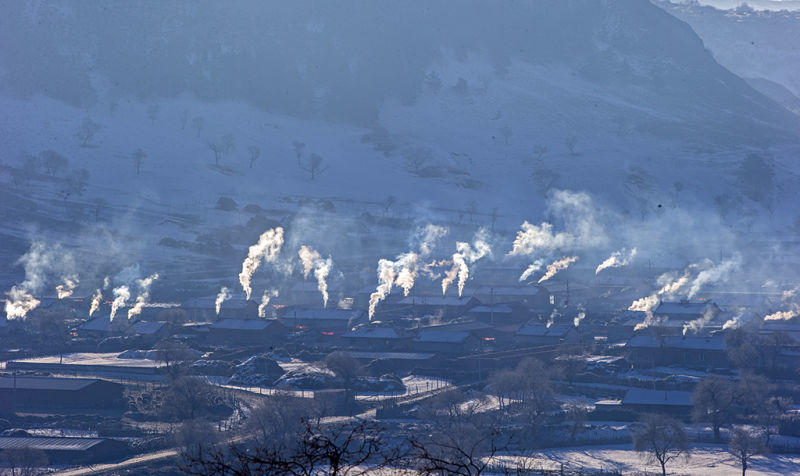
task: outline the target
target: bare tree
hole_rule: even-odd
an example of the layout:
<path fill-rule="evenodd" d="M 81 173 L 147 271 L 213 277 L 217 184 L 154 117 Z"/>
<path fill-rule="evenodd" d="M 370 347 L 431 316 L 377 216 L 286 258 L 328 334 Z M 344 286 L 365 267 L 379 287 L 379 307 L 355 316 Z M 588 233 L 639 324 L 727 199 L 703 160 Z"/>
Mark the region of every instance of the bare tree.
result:
<path fill-rule="evenodd" d="M 576 156 L 577 154 L 576 149 L 577 141 L 577 137 L 575 136 L 570 136 L 566 138 L 564 142 L 571 156 Z"/>
<path fill-rule="evenodd" d="M 499 208 L 495 206 L 492 210 L 491 215 L 491 231 L 494 231 L 495 226 L 499 216 Z"/>
<path fill-rule="evenodd" d="M 696 387 L 693 396 L 693 417 L 696 422 L 709 422 L 712 426 L 715 440 L 720 442 L 720 428 L 731 421 L 735 394 L 733 385 L 730 381 L 715 377 L 707 377 L 700 381 Z"/>
<path fill-rule="evenodd" d="M 132 159 L 137 175 L 140 173 L 143 164 L 147 156 L 147 155 L 141 148 L 137 148 L 131 155 Z"/>
<path fill-rule="evenodd" d="M 536 145 L 538 146 L 534 146 L 533 150 L 534 158 L 537 161 L 541 161 L 544 155 L 548 153 L 550 149 L 546 146 L 540 145 Z"/>
<path fill-rule="evenodd" d="M 47 172 L 54 177 L 59 170 L 68 166 L 68 159 L 60 154 L 52 150 L 48 150 L 41 153 L 42 160 L 42 164 Z"/>
<path fill-rule="evenodd" d="M 654 414 L 645 414 L 639 421 L 632 431 L 634 449 L 645 454 L 648 461 L 652 463 L 658 462 L 661 466 L 662 476 L 666 476 L 666 467 L 667 463 L 681 456 L 688 456 L 688 438 L 682 424 L 678 421 L 662 415 Z"/>
<path fill-rule="evenodd" d="M 339 351 L 329 354 L 325 359 L 325 364 L 327 368 L 333 372 L 336 376 L 342 380 L 343 387 L 349 394 L 356 380 L 362 371 L 362 367 L 360 363 L 347 352 Z"/>
<path fill-rule="evenodd" d="M 390 208 L 396 203 L 397 199 L 394 195 L 389 195 L 384 201 L 384 209 L 383 214 L 385 217 L 388 213 Z"/>
<path fill-rule="evenodd" d="M 185 128 L 188 122 L 189 116 L 189 111 L 190 110 L 186 109 L 181 113 L 180 118 L 181 130 L 185 130 Z"/>
<path fill-rule="evenodd" d="M 509 145 L 510 140 L 513 135 L 513 131 L 510 126 L 506 125 L 501 128 L 500 129 L 499 131 L 504 140 L 505 146 Z"/>
<path fill-rule="evenodd" d="M 303 430 L 303 421 L 312 421 L 319 413 L 317 407 L 305 399 L 300 399 L 287 393 L 280 392 L 263 400 L 248 413 L 247 427 L 260 446 L 277 445 L 288 448 Z"/>
<path fill-rule="evenodd" d="M 102 129 L 101 125 L 95 122 L 87 116 L 82 122 L 75 135 L 80 141 L 80 147 L 91 147 L 94 138 L 97 132 L 98 132 Z"/>
<path fill-rule="evenodd" d="M 200 137 L 201 131 L 203 130 L 205 122 L 203 118 L 198 116 L 198 117 L 193 118 L 192 122 L 192 126 L 196 133 L 197 137 Z"/>
<path fill-rule="evenodd" d="M 477 476 L 486 473 L 493 462 L 494 457 L 500 449 L 498 442 L 499 432 L 495 429 L 487 430 L 477 428 L 469 423 L 464 425 L 447 427 L 444 431 L 421 437 L 416 436 L 409 439 L 410 451 L 409 457 L 411 466 L 423 475 L 444 475 Z"/>
<path fill-rule="evenodd" d="M 583 428 L 588 418 L 588 409 L 586 403 L 576 402 L 569 402 L 564 407 L 564 413 L 568 421 L 571 421 L 570 430 L 570 440 L 573 441 L 577 435 Z"/>
<path fill-rule="evenodd" d="M 259 446 L 252 450 L 232 446 L 227 452 L 215 448 L 207 449 L 200 447 L 195 452 L 183 452 L 184 463 L 181 468 L 184 473 L 203 476 L 214 475 L 247 476 L 255 474 L 310 476 L 322 474 L 333 476 L 357 476 L 375 473 L 401 460 L 399 448 L 386 440 L 382 428 L 371 422 L 333 424 L 325 427 L 304 421 L 302 432 L 291 447 L 275 446 Z"/>
<path fill-rule="evenodd" d="M 298 163 L 303 155 L 305 147 L 305 143 L 304 143 L 300 141 L 293 141 L 293 149 L 295 153 Z"/>
<path fill-rule="evenodd" d="M 467 207 L 466 211 L 470 218 L 470 222 L 474 224 L 474 217 L 478 212 L 478 204 L 475 200 L 471 200 L 467 203 Z"/>
<path fill-rule="evenodd" d="M 731 433 L 728 449 L 729 453 L 735 457 L 742 469 L 742 476 L 746 476 L 746 471 L 753 456 L 766 453 L 767 449 L 762 439 L 747 429 L 742 427 L 735 427 Z"/>
<path fill-rule="evenodd" d="M 327 166 L 323 166 L 324 159 L 316 153 L 312 153 L 307 160 L 303 161 L 302 158 L 298 159 L 298 167 L 303 170 L 309 173 L 312 181 L 318 176 L 327 170 L 329 168 Z"/>
<path fill-rule="evenodd" d="M 84 193 L 88 184 L 90 174 L 88 170 L 83 168 L 71 172 L 67 178 L 68 193 L 73 193 L 80 196 Z"/>
<path fill-rule="evenodd" d="M 216 141 L 208 141 L 207 144 L 210 150 L 214 153 L 215 163 L 218 167 L 220 159 L 229 153 L 234 149 L 234 140 L 232 135 L 226 134 Z"/>
<path fill-rule="evenodd" d="M 172 379 L 169 383 L 164 396 L 164 404 L 161 409 L 165 417 L 178 421 L 191 420 L 203 416 L 216 401 L 216 388 L 197 377 L 183 376 Z"/>
<path fill-rule="evenodd" d="M 249 156 L 250 154 L 249 161 L 249 168 L 253 169 L 254 162 L 260 157 L 261 153 L 261 151 L 259 147 L 255 146 L 249 146 L 248 148 Z"/>

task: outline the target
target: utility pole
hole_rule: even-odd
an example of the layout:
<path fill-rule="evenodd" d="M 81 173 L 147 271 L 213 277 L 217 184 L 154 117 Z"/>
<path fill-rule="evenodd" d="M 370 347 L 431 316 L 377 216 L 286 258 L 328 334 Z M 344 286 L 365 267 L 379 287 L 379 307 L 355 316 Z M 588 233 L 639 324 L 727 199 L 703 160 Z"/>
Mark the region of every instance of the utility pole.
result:
<path fill-rule="evenodd" d="M 490 322 L 493 326 L 494 322 L 494 289 L 495 288 L 491 287 L 490 292 L 490 297 L 491 295 L 490 302 L 491 302 L 490 307 Z"/>

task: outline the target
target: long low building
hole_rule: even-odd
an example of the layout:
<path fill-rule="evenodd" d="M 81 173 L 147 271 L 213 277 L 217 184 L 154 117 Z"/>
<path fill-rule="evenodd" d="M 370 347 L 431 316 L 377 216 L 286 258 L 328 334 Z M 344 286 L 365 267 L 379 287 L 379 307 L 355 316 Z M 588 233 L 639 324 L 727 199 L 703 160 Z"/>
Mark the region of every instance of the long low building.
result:
<path fill-rule="evenodd" d="M 105 408 L 121 406 L 123 399 L 123 385 L 117 383 L 99 379 L 40 377 L 11 375 L 0 377 L 0 408 L 10 409 L 23 407 L 72 408 Z"/>
<path fill-rule="evenodd" d="M 21 450 L 25 449 L 41 451 L 47 459 L 43 464 L 64 463 L 93 463 L 111 460 L 124 455 L 128 449 L 128 445 L 122 441 L 100 438 L 47 437 L 10 437 L 0 436 L 0 452 L 8 450 Z"/>
<path fill-rule="evenodd" d="M 125 377 L 145 378 L 161 375 L 161 369 L 167 364 L 158 361 L 141 358 L 124 358 L 124 354 L 117 353 L 77 353 L 39 357 L 34 357 L 8 361 L 6 365 L 6 370 L 28 370 L 60 374 Z"/>

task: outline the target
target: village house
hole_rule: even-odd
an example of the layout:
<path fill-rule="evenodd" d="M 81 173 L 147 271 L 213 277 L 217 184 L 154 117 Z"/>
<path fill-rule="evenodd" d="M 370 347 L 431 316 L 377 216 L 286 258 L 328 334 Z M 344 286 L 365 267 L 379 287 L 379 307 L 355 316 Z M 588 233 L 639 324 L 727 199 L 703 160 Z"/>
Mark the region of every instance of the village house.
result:
<path fill-rule="evenodd" d="M 243 295 L 225 300 L 221 303 L 219 315 L 216 312 L 216 296 L 190 299 L 182 303 L 180 309 L 186 312 L 188 320 L 196 322 L 210 322 L 219 319 L 256 319 L 259 317 L 258 312 L 258 303 L 252 300 L 247 300 Z"/>
<path fill-rule="evenodd" d="M 442 319 L 450 319 L 465 313 L 470 309 L 479 304 L 475 298 L 455 295 L 413 295 L 400 300 L 393 311 L 398 314 L 413 316 L 421 316 L 425 315 L 436 316 Z"/>
<path fill-rule="evenodd" d="M 125 455 L 129 448 L 125 442 L 117 440 L 102 438 L 56 437 L 22 436 L 0 436 L 0 453 L 6 450 L 28 449 L 42 451 L 50 464 L 78 464 L 97 463 L 112 460 Z M 23 472 L 19 474 L 27 474 Z"/>
<path fill-rule="evenodd" d="M 329 337 L 341 335 L 348 331 L 357 324 L 366 320 L 364 311 L 359 310 L 339 309 L 317 308 L 292 307 L 283 309 L 279 320 L 289 328 L 298 331 L 312 331 L 320 335 Z"/>
<path fill-rule="evenodd" d="M 517 303 L 521 304 L 525 307 L 539 311 L 552 309 L 554 302 L 551 294 L 548 289 L 542 286 L 525 285 L 523 286 L 483 286 L 478 288 L 474 293 L 474 297 L 478 299 L 483 305 L 491 305 L 501 303 Z"/>
<path fill-rule="evenodd" d="M 628 351 L 627 358 L 636 367 L 649 367 L 667 365 L 678 365 L 695 368 L 718 368 L 730 366 L 726 352 L 724 337 L 720 336 L 698 337 L 689 336 L 677 337 L 658 337 L 651 335 L 644 334 L 635 336 L 629 340 L 626 347 Z"/>
<path fill-rule="evenodd" d="M 14 375 L 0 377 L 0 408 L 7 410 L 15 408 L 33 408 L 46 407 L 69 408 L 107 408 L 122 405 L 123 385 L 106 380 L 79 378 L 64 378 Z"/>
<path fill-rule="evenodd" d="M 571 344 L 575 344 L 579 343 L 579 335 L 575 327 L 570 325 L 548 325 L 535 322 L 530 322 L 521 327 L 515 334 L 517 344 L 523 346 L 533 346 L 556 345 L 566 343 Z"/>
<path fill-rule="evenodd" d="M 415 352 L 427 352 L 441 354 L 462 354 L 471 352 L 478 349 L 480 345 L 480 340 L 468 331 L 436 330 L 434 329 L 422 329 L 413 340 L 412 347 Z"/>
<path fill-rule="evenodd" d="M 356 349 L 390 351 L 409 349 L 413 335 L 405 331 L 383 326 L 362 326 L 341 335 L 351 347 Z"/>
<path fill-rule="evenodd" d="M 692 399 L 692 393 L 687 391 L 653 390 L 648 389 L 632 388 L 627 391 L 621 402 L 622 409 L 633 411 L 639 413 L 661 413 L 669 415 L 673 417 L 685 419 L 690 415 L 693 406 Z"/>
<path fill-rule="evenodd" d="M 284 339 L 289 330 L 283 324 L 276 320 L 270 319 L 224 319 L 214 323 L 209 329 L 208 340 L 213 343 L 244 344 L 264 344 L 277 343 Z"/>

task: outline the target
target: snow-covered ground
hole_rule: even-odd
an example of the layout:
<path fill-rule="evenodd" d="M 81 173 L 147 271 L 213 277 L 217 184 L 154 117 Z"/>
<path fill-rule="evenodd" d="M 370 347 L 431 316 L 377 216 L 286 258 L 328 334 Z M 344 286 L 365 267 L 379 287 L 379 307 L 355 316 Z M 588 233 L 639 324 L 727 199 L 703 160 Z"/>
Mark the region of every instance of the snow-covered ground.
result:
<path fill-rule="evenodd" d="M 640 453 L 635 452 L 630 445 L 612 445 L 608 446 L 564 448 L 547 450 L 524 456 L 502 456 L 497 458 L 512 467 L 519 462 L 529 468 L 559 470 L 563 463 L 565 469 L 580 469 L 590 471 L 617 471 L 625 475 L 640 474 L 642 470 L 660 471 L 660 467 L 646 464 Z M 667 468 L 670 474 L 688 474 L 700 476 L 723 476 L 741 474 L 741 469 L 737 465 L 734 459 L 722 445 L 692 445 L 689 459 L 671 461 Z M 799 474 L 800 470 L 800 455 L 771 454 L 771 455 L 754 457 L 747 474 L 755 476 Z"/>

